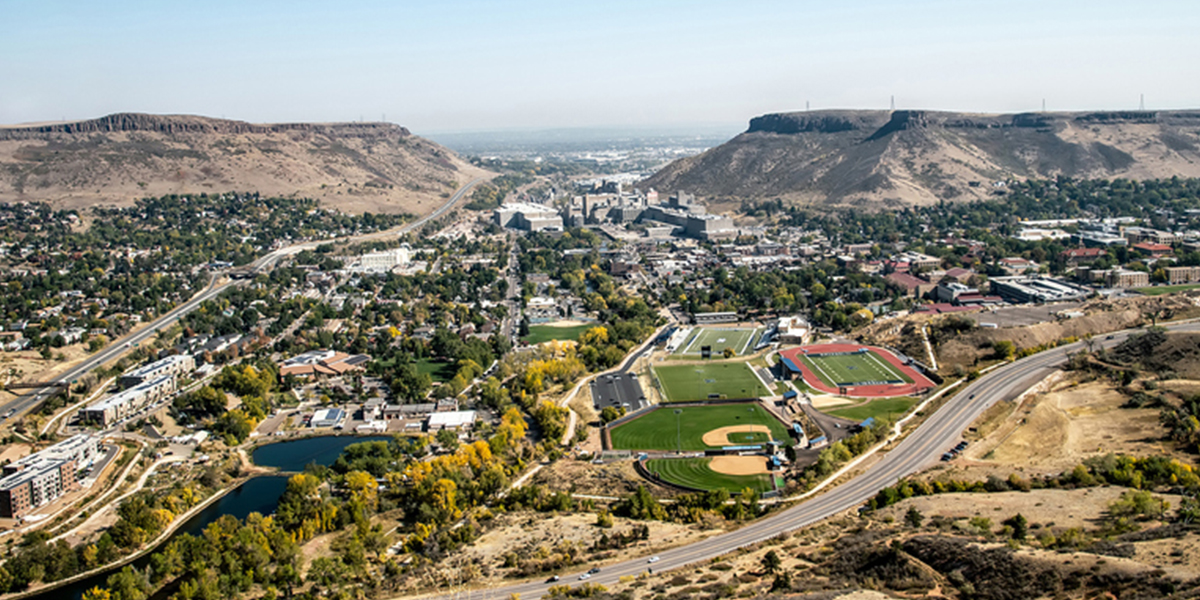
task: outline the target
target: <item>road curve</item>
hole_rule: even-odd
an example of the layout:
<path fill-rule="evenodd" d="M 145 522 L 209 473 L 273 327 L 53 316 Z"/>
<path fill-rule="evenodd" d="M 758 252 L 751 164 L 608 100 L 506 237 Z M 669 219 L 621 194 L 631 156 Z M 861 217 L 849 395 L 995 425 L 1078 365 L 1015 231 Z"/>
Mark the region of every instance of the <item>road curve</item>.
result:
<path fill-rule="evenodd" d="M 217 284 L 214 279 L 202 292 L 152 322 L 149 326 L 116 341 L 89 357 L 83 362 L 51 380 L 60 383 L 73 381 L 96 367 L 111 361 L 194 310 L 202 303 L 217 296 L 230 286 L 238 283 L 233 281 Z M 252 262 L 251 266 L 256 272 L 271 268 L 282 257 L 300 252 L 305 249 L 313 249 L 322 244 L 357 239 L 366 239 L 404 234 L 440 217 L 453 208 L 471 188 L 483 181 L 481 177 L 464 184 L 442 205 L 432 213 L 402 227 L 381 232 L 306 242 L 273 251 Z M 42 389 L 17 397 L 0 407 L 0 414 L 13 410 L 15 419 L 53 393 L 52 389 Z"/>
<path fill-rule="evenodd" d="M 652 567 L 655 572 L 663 572 L 716 557 L 737 549 L 816 522 L 863 504 L 880 490 L 937 462 L 942 454 L 957 442 L 961 434 L 986 408 L 999 401 L 1013 399 L 1039 382 L 1065 362 L 1068 353 L 1081 350 L 1084 343 L 1078 342 L 1042 352 L 1006 365 L 980 378 L 961 390 L 895 447 L 861 474 L 821 495 L 734 531 L 678 548 L 659 553 L 660 560 L 650 565 L 644 557 L 606 566 L 588 579 L 588 583 L 615 584 L 623 576 L 637 575 Z M 523 598 L 538 598 L 552 585 L 576 585 L 581 572 L 561 573 L 562 579 L 559 583 L 530 582 L 497 588 L 463 591 L 437 596 L 446 599 L 501 598 L 517 593 Z M 1126 330 L 1096 341 L 1096 347 L 1113 347 L 1137 330 Z M 1166 326 L 1173 331 L 1200 331 L 1200 322 L 1186 322 Z"/>

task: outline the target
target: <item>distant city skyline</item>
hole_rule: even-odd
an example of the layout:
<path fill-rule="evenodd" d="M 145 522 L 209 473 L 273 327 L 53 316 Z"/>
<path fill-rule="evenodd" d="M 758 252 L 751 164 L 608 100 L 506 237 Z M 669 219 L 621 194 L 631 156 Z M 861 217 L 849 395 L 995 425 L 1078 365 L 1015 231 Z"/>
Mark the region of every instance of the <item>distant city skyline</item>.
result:
<path fill-rule="evenodd" d="M 937 0 L 816 2 L 767 0 L 573 3 L 536 0 L 500 3 L 481 0 L 430 2 L 253 2 L 159 3 L 129 0 L 90 2 L 0 0 L 5 26 L 0 41 L 0 124 L 89 119 L 116 112 L 191 114 L 259 122 L 386 120 L 422 133 L 613 127 L 646 128 L 741 124 L 762 113 L 831 108 L 887 109 L 893 95 L 897 108 L 1001 112 L 1048 111 L 1136 109 L 1143 93 L 1147 109 L 1200 108 L 1200 35 L 1200 4 L 1192 0 L 1152 0 L 1134 5 L 1116 0 L 975 2 Z"/>

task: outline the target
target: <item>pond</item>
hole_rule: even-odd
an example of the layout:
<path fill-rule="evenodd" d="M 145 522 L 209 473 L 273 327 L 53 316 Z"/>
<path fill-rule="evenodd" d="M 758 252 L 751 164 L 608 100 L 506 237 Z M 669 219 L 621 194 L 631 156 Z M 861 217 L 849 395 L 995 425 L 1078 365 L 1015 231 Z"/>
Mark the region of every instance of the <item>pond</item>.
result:
<path fill-rule="evenodd" d="M 254 477 L 186 521 L 174 535 L 185 533 L 198 536 L 207 525 L 225 515 L 231 515 L 240 520 L 254 512 L 266 515 L 273 513 L 286 486 L 288 477 L 282 475 Z M 315 463 L 330 466 L 348 445 L 365 441 L 388 441 L 393 438 L 382 436 L 359 437 L 354 436 L 321 436 L 261 446 L 255 450 L 252 457 L 256 464 L 278 468 L 282 471 L 302 471 L 308 464 Z M 104 585 L 115 569 L 30 597 L 39 600 L 81 600 L 84 593 L 91 588 Z M 149 564 L 151 552 L 131 564 L 140 569 Z"/>
<path fill-rule="evenodd" d="M 347 445 L 369 441 L 389 441 L 394 439 L 388 436 L 319 436 L 264 445 L 257 448 L 252 455 L 253 462 L 259 466 L 274 467 L 286 472 L 301 472 L 310 462 L 326 466 L 332 465 Z"/>

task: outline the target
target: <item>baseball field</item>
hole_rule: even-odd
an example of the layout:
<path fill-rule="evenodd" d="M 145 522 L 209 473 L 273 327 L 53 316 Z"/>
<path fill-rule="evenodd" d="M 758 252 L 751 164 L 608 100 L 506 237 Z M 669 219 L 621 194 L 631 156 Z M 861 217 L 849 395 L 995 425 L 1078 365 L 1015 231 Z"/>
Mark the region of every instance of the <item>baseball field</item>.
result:
<path fill-rule="evenodd" d="M 697 451 L 736 445 L 762 444 L 770 440 L 786 442 L 790 439 L 788 430 L 762 406 L 754 403 L 716 404 L 692 406 L 665 406 L 611 429 L 610 434 L 613 449 L 641 451 Z"/>
<path fill-rule="evenodd" d="M 735 494 L 747 488 L 760 492 L 772 491 L 771 477 L 764 467 L 740 466 L 729 469 L 719 466 L 718 468 L 748 472 L 753 474 L 732 474 L 714 470 L 713 462 L 726 458 L 750 459 L 746 463 L 754 462 L 765 465 L 766 457 L 752 457 L 681 458 L 677 459 L 651 459 L 646 461 L 645 466 L 649 472 L 658 476 L 661 480 L 696 489 L 713 490 L 723 488 Z"/>

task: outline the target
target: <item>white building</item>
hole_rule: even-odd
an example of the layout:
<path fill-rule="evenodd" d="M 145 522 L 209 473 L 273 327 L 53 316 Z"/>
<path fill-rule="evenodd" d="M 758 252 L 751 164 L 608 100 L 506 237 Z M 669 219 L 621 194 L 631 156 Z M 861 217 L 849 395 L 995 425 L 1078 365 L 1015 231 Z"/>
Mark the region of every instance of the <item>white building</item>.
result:
<path fill-rule="evenodd" d="M 428 427 L 429 431 L 439 431 L 443 429 L 452 429 L 456 430 L 471 427 L 474 423 L 476 419 L 476 411 L 449 411 L 447 412 L 436 412 L 431 415 L 428 420 Z"/>
<path fill-rule="evenodd" d="M 811 327 L 807 321 L 801 317 L 797 316 L 779 318 L 776 328 L 778 340 L 782 343 L 787 343 L 802 344 L 807 342 L 811 334 Z"/>
<path fill-rule="evenodd" d="M 122 375 L 118 381 L 123 388 L 129 388 L 154 379 L 164 376 L 178 377 L 182 375 L 190 374 L 195 368 L 194 358 L 188 354 L 179 354 L 169 356 L 154 362 L 136 368 Z"/>
<path fill-rule="evenodd" d="M 352 266 L 352 270 L 368 272 L 386 272 L 398 267 L 404 267 L 410 263 L 412 256 L 412 250 L 405 245 L 395 249 L 361 255 L 356 263 Z"/>
<path fill-rule="evenodd" d="M 144 382 L 91 405 L 80 411 L 80 417 L 82 421 L 106 427 L 124 418 L 144 406 L 161 399 L 174 392 L 177 388 L 176 377 L 169 375 L 163 375 L 155 379 Z"/>

